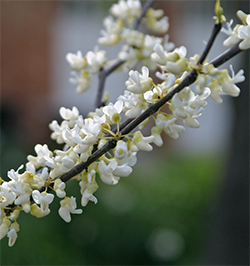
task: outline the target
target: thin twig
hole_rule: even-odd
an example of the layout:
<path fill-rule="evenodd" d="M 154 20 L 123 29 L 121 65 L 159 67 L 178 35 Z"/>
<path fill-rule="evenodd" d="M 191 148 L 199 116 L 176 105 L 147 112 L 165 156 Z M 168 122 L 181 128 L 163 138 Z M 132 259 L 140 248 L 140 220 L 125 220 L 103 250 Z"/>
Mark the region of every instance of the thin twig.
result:
<path fill-rule="evenodd" d="M 213 30 L 209 40 L 203 53 L 200 58 L 198 62 L 198 65 L 203 63 L 205 60 L 214 42 L 216 37 L 220 31 L 222 26 L 222 24 L 215 24 L 213 28 Z"/>
<path fill-rule="evenodd" d="M 232 58 L 239 54 L 239 53 L 243 51 L 239 47 L 239 46 L 240 41 L 238 44 L 236 44 L 217 57 L 208 63 L 210 63 L 214 65 L 214 67 L 218 67 L 228 61 Z"/>
<path fill-rule="evenodd" d="M 118 60 L 118 61 L 108 68 L 106 69 L 102 69 L 99 73 L 99 81 L 97 94 L 96 98 L 95 107 L 98 108 L 102 106 L 102 100 L 103 92 L 105 84 L 106 78 L 114 71 L 126 61 L 124 60 Z"/>
<path fill-rule="evenodd" d="M 135 20 L 133 28 L 134 30 L 138 29 L 139 26 L 143 17 L 144 17 L 147 11 L 151 6 L 153 4 L 154 0 L 149 0 L 144 6 L 142 10 L 142 12 L 139 18 Z"/>

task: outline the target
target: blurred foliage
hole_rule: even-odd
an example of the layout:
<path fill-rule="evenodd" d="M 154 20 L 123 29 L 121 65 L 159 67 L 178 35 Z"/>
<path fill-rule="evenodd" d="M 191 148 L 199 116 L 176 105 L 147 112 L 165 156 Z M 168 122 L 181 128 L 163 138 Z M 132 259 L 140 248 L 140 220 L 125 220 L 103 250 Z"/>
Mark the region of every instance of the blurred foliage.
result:
<path fill-rule="evenodd" d="M 58 198 L 51 206 L 51 214 L 41 219 L 22 213 L 18 220 L 21 229 L 16 243 L 11 249 L 7 245 L 7 237 L 1 241 L 1 265 L 116 265 L 153 265 L 190 265 L 198 263 L 201 247 L 204 240 L 206 228 L 206 221 L 209 216 L 208 208 L 211 202 L 223 168 L 223 161 L 221 156 L 200 156 L 182 157 L 178 155 L 169 157 L 164 154 L 156 154 L 151 158 L 141 158 L 130 177 L 124 178 L 115 186 L 108 186 L 99 181 L 100 188 L 95 194 L 99 201 L 96 206 L 91 202 L 85 207 L 83 215 L 72 215 L 72 221 L 68 224 L 63 221 L 57 213 L 60 204 Z M 72 195 L 77 196 L 78 208 L 80 208 L 80 195 L 78 183 L 72 181 L 67 184 L 68 196 Z"/>

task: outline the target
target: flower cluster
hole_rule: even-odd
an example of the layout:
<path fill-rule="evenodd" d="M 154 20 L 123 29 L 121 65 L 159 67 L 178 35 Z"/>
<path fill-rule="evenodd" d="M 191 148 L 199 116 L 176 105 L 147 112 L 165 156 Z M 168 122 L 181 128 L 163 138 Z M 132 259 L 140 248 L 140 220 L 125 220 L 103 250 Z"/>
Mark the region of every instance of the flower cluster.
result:
<path fill-rule="evenodd" d="M 246 14 L 242 11 L 240 9 L 237 13 L 237 15 L 241 21 L 242 21 L 243 25 L 237 24 L 232 30 L 231 25 L 233 24 L 233 20 L 231 20 L 228 24 L 228 21 L 226 25 L 227 29 L 223 28 L 222 31 L 229 36 L 224 42 L 223 44 L 226 46 L 232 46 L 240 42 L 239 47 L 240 49 L 245 50 L 250 48 L 250 14 Z"/>
<path fill-rule="evenodd" d="M 106 46 L 113 46 L 121 43 L 123 44 L 120 52 L 115 60 L 119 60 L 124 61 L 123 67 L 125 71 L 135 68 L 140 61 L 141 61 L 152 70 L 156 70 L 156 64 L 149 59 L 156 43 L 164 43 L 164 46 L 173 49 L 174 47 L 173 43 L 168 43 L 168 34 L 165 38 L 156 37 L 152 35 L 142 33 L 135 28 L 134 23 L 140 16 L 142 11 L 141 1 L 137 0 L 127 0 L 129 1 L 120 0 L 118 3 L 113 5 L 110 9 L 110 15 L 104 19 L 103 23 L 104 27 L 101 31 L 101 36 L 98 40 L 99 45 Z M 107 57 L 106 51 L 99 48 L 99 46 L 95 46 L 94 51 L 88 51 L 84 57 L 81 51 L 79 51 L 75 54 L 71 53 L 66 54 L 66 58 L 72 70 L 70 82 L 77 85 L 76 90 L 79 94 L 85 91 L 90 87 L 91 75 L 97 73 L 105 67 L 110 65 L 114 59 L 110 60 Z M 149 8 L 141 22 L 149 29 L 157 33 L 166 33 L 169 27 L 168 18 L 163 14 L 163 10 L 154 10 L 153 8 Z"/>
<path fill-rule="evenodd" d="M 141 150 L 150 152 L 153 148 L 152 143 L 161 147 L 163 143 L 162 134 L 164 132 L 175 140 L 185 129 L 184 125 L 194 128 L 200 127 L 197 119 L 203 112 L 207 104 L 206 99 L 210 96 L 217 104 L 222 102 L 221 95 L 225 94 L 235 97 L 239 95 L 240 90 L 236 83 L 244 81 L 243 70 L 235 74 L 231 65 L 231 77 L 226 69 L 219 70 L 210 63 L 199 63 L 200 55 L 195 55 L 188 59 L 186 55 L 187 51 L 184 46 L 174 49 L 173 44 L 168 42 L 168 35 L 163 38 L 146 35 L 136 30 L 134 23 L 140 17 L 142 10 L 140 0 L 121 0 L 116 4 L 112 5 L 109 16 L 104 21 L 105 28 L 102 32 L 103 37 L 98 40 L 100 44 L 109 46 L 114 45 L 121 41 L 125 42 L 117 59 L 124 60 L 124 68 L 130 70 L 128 79 L 125 83 L 126 89 L 123 94 L 118 97 L 116 102 L 97 108 L 85 118 L 81 115 L 76 107 L 69 109 L 61 107 L 59 112 L 63 122 L 52 121 L 49 126 L 52 132 L 51 138 L 64 146 L 62 150 L 51 151 L 46 144 L 36 144 L 35 149 L 36 156 L 29 155 L 25 166 L 21 165 L 16 171 L 12 169 L 8 173 L 9 181 L 0 180 L 0 240 L 7 235 L 9 239 L 9 246 L 14 245 L 19 229 L 17 219 L 21 211 L 28 213 L 36 217 L 44 217 L 50 213 L 49 205 L 53 202 L 55 196 L 61 199 L 58 213 L 66 223 L 71 221 L 71 214 L 81 214 L 83 209 L 77 209 L 76 197 L 68 196 L 65 190 L 66 185 L 62 177 L 84 162 L 88 162 L 93 154 L 104 147 L 110 139 L 114 140 L 115 146 L 104 152 L 96 159 L 88 164 L 85 168 L 69 177 L 79 183 L 79 188 L 81 195 L 81 206 L 85 207 L 90 200 L 96 204 L 98 200 L 94 194 L 97 190 L 99 179 L 107 185 L 114 185 L 118 183 L 120 178 L 129 176 L 132 172 L 132 167 L 137 163 L 137 153 Z M 76 54 L 67 54 L 66 58 L 72 68 L 74 77 L 70 80 L 78 85 L 77 92 L 83 92 L 89 87 L 91 74 L 98 74 L 110 62 L 107 58 L 105 51 L 96 47 L 94 51 L 89 51 L 84 58 L 79 50 Z M 136 125 L 140 129 L 129 133 L 123 133 L 122 118 L 126 117 L 129 121 L 138 117 L 156 103 L 173 92 L 178 86 L 195 69 L 197 77 L 193 88 L 186 86 L 176 93 L 150 116 L 153 122 L 149 124 L 150 115 Z M 150 29 L 161 33 L 166 32 L 169 26 L 168 21 L 161 10 L 156 10 L 149 8 L 144 16 L 143 21 Z M 242 49 L 248 48 L 249 36 L 249 16 L 241 11 L 237 13 L 244 23 L 233 31 L 229 30 L 231 39 L 240 38 Z M 152 127 L 150 136 L 145 137 L 140 130 L 147 126 Z M 157 70 L 156 75 L 159 81 L 157 85 L 149 74 L 152 69 Z M 140 60 L 146 65 L 141 68 L 141 73 L 133 69 Z M 163 105 L 168 105 L 168 112 L 164 111 Z M 225 45 L 234 43 L 236 41 L 226 41 Z M 180 119 L 183 124 L 177 123 Z M 21 173 L 22 168 L 26 169 Z"/>

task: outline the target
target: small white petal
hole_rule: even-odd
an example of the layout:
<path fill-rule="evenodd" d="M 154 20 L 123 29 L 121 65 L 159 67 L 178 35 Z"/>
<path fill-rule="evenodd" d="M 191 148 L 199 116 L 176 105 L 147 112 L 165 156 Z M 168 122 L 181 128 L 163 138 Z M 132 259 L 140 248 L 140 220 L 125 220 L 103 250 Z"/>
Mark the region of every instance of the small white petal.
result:
<path fill-rule="evenodd" d="M 72 220 L 71 219 L 70 213 L 68 209 L 64 207 L 61 207 L 59 210 L 59 214 L 64 221 L 68 223 Z"/>

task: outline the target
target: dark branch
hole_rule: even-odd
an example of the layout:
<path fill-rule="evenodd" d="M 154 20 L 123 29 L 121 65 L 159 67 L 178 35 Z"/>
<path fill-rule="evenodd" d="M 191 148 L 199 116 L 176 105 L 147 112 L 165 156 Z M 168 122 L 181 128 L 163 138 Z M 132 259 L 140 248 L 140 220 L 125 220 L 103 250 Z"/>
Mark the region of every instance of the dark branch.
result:
<path fill-rule="evenodd" d="M 142 10 L 141 16 L 139 18 L 135 20 L 133 28 L 136 30 L 136 28 L 137 30 L 139 26 L 143 17 L 144 17 L 147 11 L 151 6 L 153 4 L 154 0 L 149 0 L 144 6 Z"/>
<path fill-rule="evenodd" d="M 139 116 L 133 120 L 129 123 L 129 120 L 125 120 L 124 125 L 127 124 L 120 132 L 123 135 L 127 134 L 137 127 L 138 125 L 150 116 L 159 110 L 160 106 L 161 107 L 168 101 L 172 98 L 174 94 L 180 91 L 185 87 L 190 85 L 191 84 L 196 81 L 197 74 L 196 70 L 192 70 L 188 76 L 173 90 L 171 91 L 164 97 L 157 102 L 153 104 L 144 112 Z M 84 162 L 80 163 L 73 168 L 68 172 L 60 177 L 60 179 L 64 182 L 68 181 L 68 180 L 82 172 L 85 168 L 86 170 L 88 166 L 99 158 L 111 149 L 113 149 L 116 145 L 117 140 L 115 139 L 110 139 L 103 147 L 93 153 L 86 162 Z"/>
<path fill-rule="evenodd" d="M 239 53 L 243 51 L 239 47 L 239 43 L 233 46 L 217 57 L 211 61 L 209 62 L 212 64 L 216 67 L 218 67 L 228 61 L 232 58 L 239 54 Z"/>
<path fill-rule="evenodd" d="M 83 162 L 78 164 L 68 172 L 61 176 L 60 179 L 64 182 L 68 181 L 69 180 L 80 173 L 85 169 L 92 163 L 94 162 L 103 155 L 111 149 L 113 149 L 116 145 L 117 140 L 113 139 L 110 139 L 104 146 L 92 154 L 86 162 Z"/>
<path fill-rule="evenodd" d="M 211 35 L 209 40 L 203 53 L 200 58 L 198 62 L 198 65 L 203 63 L 205 60 L 214 42 L 216 37 L 220 31 L 222 26 L 222 24 L 215 24 Z"/>
<path fill-rule="evenodd" d="M 131 122 L 122 130 L 121 131 L 122 134 L 127 134 L 133 130 L 135 128 L 142 122 L 150 116 L 158 111 L 164 104 L 170 100 L 171 100 L 174 95 L 174 94 L 179 92 L 184 88 L 195 82 L 197 75 L 197 74 L 196 70 L 192 70 L 188 76 L 174 89 L 161 99 L 155 103 L 153 104 L 139 116 L 136 118 Z"/>

